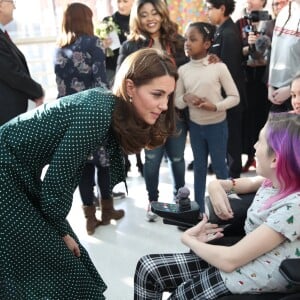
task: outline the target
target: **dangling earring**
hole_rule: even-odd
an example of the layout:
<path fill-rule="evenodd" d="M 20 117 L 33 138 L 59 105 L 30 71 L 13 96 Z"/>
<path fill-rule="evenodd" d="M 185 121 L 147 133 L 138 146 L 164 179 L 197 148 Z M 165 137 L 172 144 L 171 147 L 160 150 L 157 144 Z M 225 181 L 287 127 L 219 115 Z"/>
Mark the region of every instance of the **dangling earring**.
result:
<path fill-rule="evenodd" d="M 129 102 L 132 103 L 132 97 L 129 97 Z"/>

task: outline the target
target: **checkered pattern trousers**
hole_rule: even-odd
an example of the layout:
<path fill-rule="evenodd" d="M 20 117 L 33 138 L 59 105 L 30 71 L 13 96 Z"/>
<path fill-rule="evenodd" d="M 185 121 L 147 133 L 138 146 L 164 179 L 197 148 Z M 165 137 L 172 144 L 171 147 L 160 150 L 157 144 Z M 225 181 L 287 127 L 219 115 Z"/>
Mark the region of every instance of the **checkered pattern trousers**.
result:
<path fill-rule="evenodd" d="M 215 299 L 223 295 L 229 295 L 231 294 L 225 285 L 220 274 L 219 270 L 209 264 L 193 253 L 178 253 L 174 254 L 154 254 L 143 256 L 138 262 L 136 268 L 134 280 L 134 300 L 158 300 L 162 299 L 162 295 L 165 291 L 172 293 L 168 300 L 190 300 Z"/>

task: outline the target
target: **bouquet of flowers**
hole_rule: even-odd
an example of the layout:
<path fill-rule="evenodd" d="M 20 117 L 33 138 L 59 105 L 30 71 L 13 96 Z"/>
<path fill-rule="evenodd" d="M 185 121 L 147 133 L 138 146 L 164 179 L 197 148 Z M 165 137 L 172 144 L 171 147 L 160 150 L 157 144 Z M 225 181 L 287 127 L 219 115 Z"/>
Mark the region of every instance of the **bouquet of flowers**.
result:
<path fill-rule="evenodd" d="M 110 38 L 112 43 L 110 47 L 106 47 L 105 49 L 105 53 L 107 57 L 110 57 L 114 55 L 113 50 L 118 48 L 119 46 L 120 48 L 120 43 L 118 35 L 120 32 L 118 25 L 114 23 L 112 17 L 109 17 L 108 20 L 103 21 L 98 23 L 95 27 L 95 35 L 98 36 L 101 41 L 108 40 L 106 39 Z M 115 45 L 112 44 L 117 44 Z"/>

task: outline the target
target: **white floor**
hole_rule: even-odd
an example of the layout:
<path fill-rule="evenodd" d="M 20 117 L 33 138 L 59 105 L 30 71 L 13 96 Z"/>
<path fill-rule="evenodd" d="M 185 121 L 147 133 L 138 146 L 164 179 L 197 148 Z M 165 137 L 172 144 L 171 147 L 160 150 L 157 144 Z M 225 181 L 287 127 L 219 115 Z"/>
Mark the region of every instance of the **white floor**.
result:
<path fill-rule="evenodd" d="M 128 196 L 124 199 L 115 201 L 115 207 L 125 209 L 125 217 L 119 221 L 113 222 L 109 225 L 99 227 L 93 236 L 88 236 L 85 229 L 85 220 L 81 208 L 81 201 L 78 191 L 75 192 L 73 205 L 68 217 L 69 221 L 81 242 L 90 254 L 92 260 L 108 287 L 105 295 L 108 300 L 129 300 L 133 299 L 133 280 L 135 267 L 138 260 L 141 256 L 149 253 L 172 252 L 179 252 L 188 250 L 180 241 L 181 232 L 175 226 L 163 224 L 161 218 L 154 223 L 147 222 L 145 218 L 146 210 L 148 203 L 144 180 L 139 174 L 135 165 L 135 156 L 129 156 L 132 163 L 132 169 L 127 180 L 128 188 Z M 160 173 L 160 182 L 159 186 L 160 196 L 159 201 L 164 202 L 172 202 L 172 188 L 171 179 L 167 163 L 162 162 Z M 193 200 L 192 190 L 193 182 L 193 172 L 186 170 L 186 185 L 191 191 L 191 199 Z M 191 148 L 187 145 L 185 153 L 186 159 L 186 164 L 192 160 Z M 125 191 L 124 185 L 117 185 L 114 190 L 121 191 Z M 214 177 L 212 174 L 207 181 Z"/>

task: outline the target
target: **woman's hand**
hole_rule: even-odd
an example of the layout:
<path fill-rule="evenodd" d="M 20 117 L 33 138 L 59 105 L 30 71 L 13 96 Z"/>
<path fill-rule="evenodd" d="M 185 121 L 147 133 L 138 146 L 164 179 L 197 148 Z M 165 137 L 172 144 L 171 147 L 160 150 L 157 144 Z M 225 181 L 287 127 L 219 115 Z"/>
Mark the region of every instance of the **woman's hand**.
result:
<path fill-rule="evenodd" d="M 214 64 L 220 62 L 221 62 L 221 60 L 217 55 L 213 54 L 209 54 L 208 56 L 208 60 L 209 64 Z"/>
<path fill-rule="evenodd" d="M 195 226 L 185 231 L 182 237 L 182 242 L 188 246 L 189 246 L 189 240 L 192 239 L 196 239 L 197 241 L 205 243 L 212 240 L 220 238 L 224 236 L 224 234 L 222 233 L 224 229 L 219 227 L 218 226 L 217 224 L 213 224 L 208 222 L 207 216 L 204 213 L 202 221 L 200 222 Z"/>
<path fill-rule="evenodd" d="M 112 40 L 109 36 L 108 38 L 102 40 L 102 45 L 104 49 L 105 49 L 109 48 L 112 44 Z"/>
<path fill-rule="evenodd" d="M 288 86 L 282 87 L 278 89 L 275 90 L 273 87 L 269 86 L 268 91 L 268 97 L 271 102 L 276 105 L 279 105 L 285 102 L 290 96 L 290 87 Z"/>
<path fill-rule="evenodd" d="M 63 237 L 63 239 L 66 245 L 73 254 L 78 257 L 80 256 L 80 251 L 78 243 L 69 235 L 67 235 Z"/>

